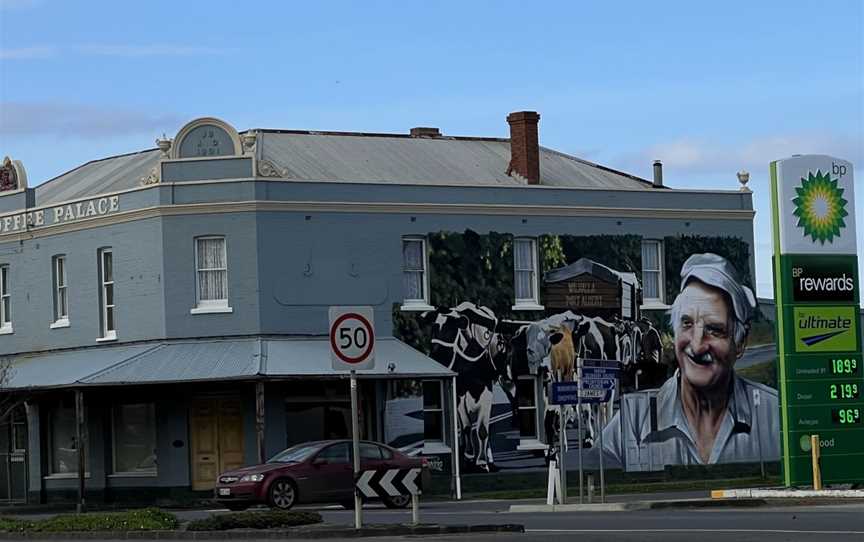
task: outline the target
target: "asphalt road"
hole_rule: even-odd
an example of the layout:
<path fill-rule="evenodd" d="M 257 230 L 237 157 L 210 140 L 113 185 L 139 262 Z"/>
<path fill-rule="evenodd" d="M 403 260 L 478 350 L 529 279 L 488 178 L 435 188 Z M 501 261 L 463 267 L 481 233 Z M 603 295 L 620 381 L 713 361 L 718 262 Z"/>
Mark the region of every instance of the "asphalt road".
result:
<path fill-rule="evenodd" d="M 424 503 L 421 507 L 420 516 L 422 523 L 454 524 L 492 524 L 515 523 L 525 525 L 526 534 L 470 534 L 471 542 L 515 540 L 553 542 L 568 540 L 591 541 L 661 541 L 665 542 L 690 541 L 708 542 L 715 541 L 755 542 L 836 540 L 861 542 L 864 538 L 864 504 L 812 506 L 785 506 L 750 508 L 670 509 L 646 511 L 512 514 L 508 512 L 510 504 L 538 503 L 534 501 L 481 501 Z M 375 505 L 367 505 L 363 510 L 365 524 L 410 523 L 410 510 L 391 510 Z M 299 507 L 318 510 L 328 524 L 353 526 L 353 512 L 334 507 Z M 466 540 L 470 537 L 453 536 L 423 537 L 424 540 Z M 180 516 L 197 515 L 202 512 L 180 512 Z M 676 498 L 689 498 L 694 494 L 677 494 Z M 633 496 L 616 496 L 623 500 L 633 500 Z"/>

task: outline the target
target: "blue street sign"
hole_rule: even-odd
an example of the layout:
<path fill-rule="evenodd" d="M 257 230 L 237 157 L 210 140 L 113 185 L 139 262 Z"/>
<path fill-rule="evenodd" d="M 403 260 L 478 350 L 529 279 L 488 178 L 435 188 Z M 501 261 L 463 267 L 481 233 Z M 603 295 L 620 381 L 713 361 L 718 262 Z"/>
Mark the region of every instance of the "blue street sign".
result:
<path fill-rule="evenodd" d="M 617 370 L 611 370 L 607 368 L 593 367 L 583 367 L 581 370 L 582 379 L 588 378 L 593 379 L 595 378 L 600 379 L 615 379 L 620 376 L 620 372 Z"/>
<path fill-rule="evenodd" d="M 583 390 L 593 389 L 600 390 L 611 390 L 616 388 L 616 380 L 613 378 L 583 378 L 581 381 Z"/>
<path fill-rule="evenodd" d="M 579 390 L 579 382 L 553 382 L 552 385 L 551 404 L 578 404 L 579 400 L 578 396 Z"/>
<path fill-rule="evenodd" d="M 583 359 L 581 364 L 582 368 L 590 368 L 592 367 L 609 369 L 616 370 L 620 371 L 621 365 L 620 361 L 614 360 L 592 359 Z"/>
<path fill-rule="evenodd" d="M 581 403 L 585 404 L 589 404 L 605 402 L 611 398 L 612 390 L 614 387 L 615 380 L 608 381 L 598 380 L 598 384 L 586 388 L 586 381 L 583 381 L 581 392 L 579 382 L 552 382 L 550 404 L 563 405 L 575 405 L 579 403 L 581 394 Z M 595 383 L 592 379 L 591 384 Z"/>

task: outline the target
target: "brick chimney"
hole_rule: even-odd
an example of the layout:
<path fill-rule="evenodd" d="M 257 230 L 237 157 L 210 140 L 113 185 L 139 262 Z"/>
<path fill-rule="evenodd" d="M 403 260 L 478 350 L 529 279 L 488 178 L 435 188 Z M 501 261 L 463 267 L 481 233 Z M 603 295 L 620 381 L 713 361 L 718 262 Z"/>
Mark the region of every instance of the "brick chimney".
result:
<path fill-rule="evenodd" d="M 528 185 L 540 184 L 538 125 L 540 116 L 537 112 L 529 111 L 521 111 L 509 114 L 507 118 L 510 128 L 511 160 L 507 171 L 508 175 L 515 175 L 525 179 Z"/>

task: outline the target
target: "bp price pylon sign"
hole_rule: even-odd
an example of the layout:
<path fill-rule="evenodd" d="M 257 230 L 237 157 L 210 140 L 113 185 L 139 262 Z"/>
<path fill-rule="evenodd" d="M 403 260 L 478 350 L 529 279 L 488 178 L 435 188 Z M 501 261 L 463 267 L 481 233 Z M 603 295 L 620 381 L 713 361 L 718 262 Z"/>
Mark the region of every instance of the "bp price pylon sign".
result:
<path fill-rule="evenodd" d="M 859 287 L 854 209 L 854 187 L 852 163 L 824 155 L 802 155 L 771 163 L 771 189 L 774 257 L 773 263 L 777 324 L 784 482 L 788 486 L 812 484 L 810 435 L 819 435 L 822 477 L 824 483 L 863 482 L 864 478 L 864 373 L 859 316 Z"/>

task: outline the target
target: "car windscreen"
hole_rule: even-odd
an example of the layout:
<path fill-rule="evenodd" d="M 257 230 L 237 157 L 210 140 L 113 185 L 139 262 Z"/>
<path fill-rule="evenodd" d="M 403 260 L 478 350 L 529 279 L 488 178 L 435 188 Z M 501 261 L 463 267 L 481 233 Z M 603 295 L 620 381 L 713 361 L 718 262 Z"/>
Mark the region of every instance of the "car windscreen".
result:
<path fill-rule="evenodd" d="M 267 461 L 267 463 L 288 463 L 301 462 L 305 460 L 317 450 L 320 448 L 320 444 L 300 444 L 287 449 L 277 454 Z"/>

